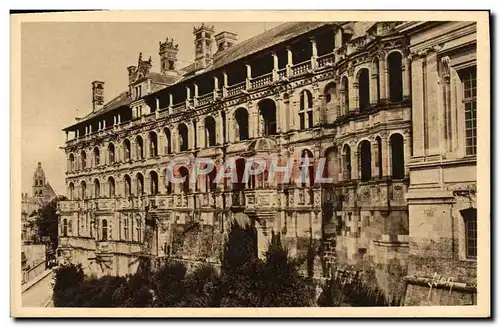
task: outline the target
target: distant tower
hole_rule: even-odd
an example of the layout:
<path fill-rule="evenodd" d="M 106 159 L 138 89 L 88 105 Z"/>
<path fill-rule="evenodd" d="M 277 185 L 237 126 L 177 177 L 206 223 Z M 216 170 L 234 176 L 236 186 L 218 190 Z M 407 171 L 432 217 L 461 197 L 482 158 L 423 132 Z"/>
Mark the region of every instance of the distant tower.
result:
<path fill-rule="evenodd" d="M 178 44 L 174 44 L 174 39 L 169 40 L 168 38 L 163 42 L 160 41 L 159 46 L 159 53 L 161 61 L 161 72 L 165 74 L 176 74 L 176 69 L 177 55 L 179 50 L 178 48 Z"/>
<path fill-rule="evenodd" d="M 38 162 L 38 165 L 34 174 L 33 179 L 33 187 L 32 185 L 33 191 L 33 197 L 42 197 L 45 184 L 46 184 L 46 179 L 45 174 L 42 167 L 41 162 Z"/>
<path fill-rule="evenodd" d="M 212 51 L 214 28 L 213 26 L 210 27 L 203 24 L 198 28 L 194 27 L 193 32 L 195 39 L 195 63 L 197 68 L 204 68 L 208 66 L 212 63 L 213 56 Z"/>

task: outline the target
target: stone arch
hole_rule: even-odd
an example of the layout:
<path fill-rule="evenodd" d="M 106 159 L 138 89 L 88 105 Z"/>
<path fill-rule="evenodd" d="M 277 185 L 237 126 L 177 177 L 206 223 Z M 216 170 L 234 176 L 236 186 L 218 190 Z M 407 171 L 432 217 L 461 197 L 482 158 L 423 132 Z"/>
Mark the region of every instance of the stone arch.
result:
<path fill-rule="evenodd" d="M 87 199 L 87 186 L 85 181 L 83 179 L 80 183 L 81 198 L 83 199 Z"/>
<path fill-rule="evenodd" d="M 343 176 L 344 180 L 350 180 L 351 178 L 351 168 L 352 170 L 351 163 L 351 150 L 349 144 L 348 145 L 347 143 L 343 145 L 342 150 L 343 168 L 342 166 L 343 172 Z"/>
<path fill-rule="evenodd" d="M 68 186 L 68 196 L 70 200 L 74 200 L 74 183 L 72 182 L 70 182 Z"/>
<path fill-rule="evenodd" d="M 127 197 L 132 196 L 132 181 L 130 175 L 126 174 L 124 176 L 124 195 Z"/>
<path fill-rule="evenodd" d="M 150 131 L 148 136 L 149 142 L 149 155 L 150 157 L 154 157 L 158 156 L 158 136 L 156 132 L 154 131 Z"/>
<path fill-rule="evenodd" d="M 325 116 L 326 114 L 326 121 L 329 123 L 333 123 L 337 117 L 337 107 L 338 103 L 337 92 L 337 83 L 333 82 L 329 82 L 324 88 L 323 93 L 325 101 L 326 111 Z"/>
<path fill-rule="evenodd" d="M 141 196 L 144 195 L 144 177 L 142 173 L 140 172 L 139 171 L 136 175 L 135 180 L 136 178 L 136 194 L 137 196 Z"/>
<path fill-rule="evenodd" d="M 84 169 L 87 167 L 87 155 L 85 150 L 82 150 L 80 154 L 81 168 Z"/>
<path fill-rule="evenodd" d="M 239 107 L 234 111 L 235 127 L 235 133 L 236 139 L 240 141 L 249 139 L 249 117 L 248 112 L 245 108 L 241 107 Z"/>
<path fill-rule="evenodd" d="M 95 178 L 94 181 L 94 198 L 99 198 L 101 195 L 101 187 L 99 179 Z"/>
<path fill-rule="evenodd" d="M 177 128 L 178 129 L 179 141 L 179 151 L 188 151 L 189 147 L 189 141 L 188 128 L 185 123 L 180 123 Z"/>
<path fill-rule="evenodd" d="M 144 144 L 143 139 L 141 135 L 137 135 L 136 139 L 135 137 L 136 153 L 136 158 L 140 160 L 141 159 L 145 159 L 144 146 Z"/>
<path fill-rule="evenodd" d="M 132 160 L 131 145 L 130 139 L 126 138 L 123 141 L 124 161 L 128 161 Z"/>
<path fill-rule="evenodd" d="M 372 166 L 371 142 L 366 139 L 359 141 L 357 149 L 359 156 L 360 161 L 359 166 L 359 170 L 360 170 L 359 174 L 361 181 L 369 181 L 372 177 L 372 169 L 371 164 Z"/>
<path fill-rule="evenodd" d="M 149 173 L 150 189 L 150 194 L 153 195 L 157 195 L 159 192 L 159 179 L 158 174 L 155 170 L 151 170 Z"/>
<path fill-rule="evenodd" d="M 214 118 L 210 115 L 209 115 L 204 118 L 205 132 L 205 147 L 209 147 L 217 145 L 216 144 L 216 122 Z"/>
<path fill-rule="evenodd" d="M 113 176 L 109 176 L 111 177 L 108 177 L 108 197 L 112 198 L 115 197 L 116 193 L 116 187 L 115 180 Z"/>
<path fill-rule="evenodd" d="M 108 145 L 108 160 L 110 164 L 114 164 L 116 161 L 116 155 L 115 146 L 113 142 L 110 142 Z"/>
<path fill-rule="evenodd" d="M 403 179 L 405 176 L 404 148 L 404 136 L 399 133 L 392 133 L 389 137 L 389 143 L 391 154 L 391 177 L 394 179 Z"/>
<path fill-rule="evenodd" d="M 325 177 L 333 179 L 333 183 L 334 183 L 338 182 L 338 178 L 340 170 L 338 149 L 335 145 L 326 149 L 324 157 L 325 157 L 325 170 L 324 175 Z"/>
<path fill-rule="evenodd" d="M 99 166 L 101 164 L 100 155 L 100 150 L 98 146 L 95 146 L 93 150 L 94 162 L 94 166 Z"/>
<path fill-rule="evenodd" d="M 358 84 L 358 95 L 359 107 L 360 111 L 364 111 L 368 109 L 370 104 L 370 70 L 366 67 L 361 67 L 357 72 L 356 76 L 356 80 Z"/>
<path fill-rule="evenodd" d="M 276 104 L 273 100 L 269 98 L 265 98 L 257 104 L 259 112 L 260 117 L 262 122 L 262 134 L 265 136 L 275 135 L 277 131 L 277 109 Z"/>
<path fill-rule="evenodd" d="M 398 50 L 394 50 L 389 52 L 387 56 L 388 85 L 389 87 L 389 100 L 392 102 L 398 102 L 402 101 L 403 97 L 403 54 Z"/>
<path fill-rule="evenodd" d="M 165 150 L 164 148 L 165 154 L 172 154 L 172 143 L 171 130 L 167 127 L 164 128 L 165 144 Z"/>

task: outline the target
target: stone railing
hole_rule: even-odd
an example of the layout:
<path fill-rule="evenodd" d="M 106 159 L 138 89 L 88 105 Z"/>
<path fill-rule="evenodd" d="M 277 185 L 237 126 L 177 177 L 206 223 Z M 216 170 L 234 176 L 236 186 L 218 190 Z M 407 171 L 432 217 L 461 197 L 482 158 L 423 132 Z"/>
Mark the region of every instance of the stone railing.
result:
<path fill-rule="evenodd" d="M 237 94 L 241 91 L 245 89 L 246 84 L 245 80 L 244 82 L 238 83 L 227 87 L 227 90 L 228 96 L 232 96 Z"/>
<path fill-rule="evenodd" d="M 245 196 L 243 191 L 233 191 L 231 194 L 231 203 L 233 207 L 244 207 L 246 203 L 245 202 Z"/>
<path fill-rule="evenodd" d="M 286 68 L 282 68 L 284 69 L 278 70 L 277 75 L 278 73 L 278 79 L 284 79 L 286 76 Z"/>
<path fill-rule="evenodd" d="M 333 53 L 329 53 L 329 54 L 324 55 L 317 58 L 317 61 L 318 67 L 323 67 L 330 64 L 331 65 L 333 65 L 334 61 L 335 58 Z"/>
<path fill-rule="evenodd" d="M 258 77 L 256 77 L 251 80 L 251 88 L 257 88 L 270 84 L 272 81 L 272 73 L 267 73 L 269 74 L 265 74 Z"/>
<path fill-rule="evenodd" d="M 306 73 L 306 72 L 312 68 L 311 65 L 311 61 L 309 60 L 301 63 L 299 63 L 291 67 L 292 69 L 292 75 L 298 75 Z"/>
<path fill-rule="evenodd" d="M 174 114 L 177 113 L 182 112 L 186 110 L 186 102 L 180 102 L 182 103 L 174 104 L 172 107 L 172 111 Z"/>
<path fill-rule="evenodd" d="M 201 106 L 209 103 L 212 102 L 213 98 L 213 92 L 211 92 L 204 95 L 198 97 L 197 102 L 198 100 L 198 105 Z"/>

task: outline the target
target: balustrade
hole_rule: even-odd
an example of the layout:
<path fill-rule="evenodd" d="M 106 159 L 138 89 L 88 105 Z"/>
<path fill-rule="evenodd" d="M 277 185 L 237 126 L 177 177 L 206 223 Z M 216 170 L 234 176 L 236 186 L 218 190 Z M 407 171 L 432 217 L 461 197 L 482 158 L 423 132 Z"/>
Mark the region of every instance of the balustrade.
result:
<path fill-rule="evenodd" d="M 251 88 L 256 88 L 264 86 L 270 84 L 272 81 L 272 73 L 267 73 L 269 74 L 262 75 L 251 80 Z"/>
<path fill-rule="evenodd" d="M 246 82 L 243 82 L 239 83 L 229 86 L 227 89 L 228 96 L 232 96 L 237 94 L 241 91 L 245 89 Z"/>
<path fill-rule="evenodd" d="M 307 72 L 307 71 L 312 69 L 311 62 L 310 60 L 304 62 L 296 64 L 297 65 L 292 66 L 292 75 L 299 75 Z"/>

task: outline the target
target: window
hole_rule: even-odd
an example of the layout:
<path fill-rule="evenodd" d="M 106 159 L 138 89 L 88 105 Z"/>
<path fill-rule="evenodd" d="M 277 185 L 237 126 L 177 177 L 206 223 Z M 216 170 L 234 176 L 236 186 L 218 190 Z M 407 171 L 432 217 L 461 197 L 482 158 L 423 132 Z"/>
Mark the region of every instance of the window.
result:
<path fill-rule="evenodd" d="M 75 158 L 72 152 L 69 156 L 69 165 L 68 170 L 70 171 L 74 171 L 76 167 L 75 166 Z"/>
<path fill-rule="evenodd" d="M 465 137 L 466 145 L 465 143 L 466 155 L 476 155 L 477 147 L 477 123 L 476 121 L 477 117 L 476 108 L 477 110 L 476 97 L 477 93 L 476 82 L 476 67 L 465 69 L 460 73 L 463 89 L 463 101 L 465 116 Z"/>
<path fill-rule="evenodd" d="M 142 236 L 141 238 L 142 224 L 141 219 L 139 216 L 136 220 L 136 229 L 137 241 L 140 242 L 141 242 Z"/>
<path fill-rule="evenodd" d="M 389 54 L 387 58 L 388 62 L 389 80 L 389 97 L 391 102 L 398 102 L 402 101 L 402 55 L 396 51 Z"/>
<path fill-rule="evenodd" d="M 115 196 L 115 181 L 113 177 L 109 177 L 108 182 L 109 197 L 111 198 Z"/>
<path fill-rule="evenodd" d="M 307 90 L 305 90 L 301 92 L 300 97 L 300 109 L 299 113 L 300 127 L 301 130 L 306 128 L 306 118 L 307 120 L 307 126 L 308 128 L 312 128 L 314 124 L 313 119 L 313 111 L 312 106 L 313 108 L 312 94 Z"/>
<path fill-rule="evenodd" d="M 342 84 L 341 82 L 342 89 L 341 87 L 341 92 L 343 96 L 343 110 L 342 114 L 347 114 L 349 110 L 349 84 L 348 79 L 345 75 L 342 79 Z"/>
<path fill-rule="evenodd" d="M 171 154 L 172 153 L 171 140 L 171 133 L 169 129 L 167 128 L 165 128 L 164 133 L 165 133 L 166 143 L 165 153 L 167 154 Z"/>
<path fill-rule="evenodd" d="M 94 197 L 96 198 L 100 197 L 100 183 L 98 179 L 95 179 L 94 184 Z"/>
<path fill-rule="evenodd" d="M 466 257 L 469 259 L 475 259 L 477 256 L 477 211 L 474 207 L 469 209 L 465 209 L 461 211 L 461 214 L 464 219 L 465 231 L 465 247 Z"/>
<path fill-rule="evenodd" d="M 150 154 L 150 157 L 154 157 L 158 156 L 158 138 L 156 133 L 152 132 L 149 135 Z"/>
<path fill-rule="evenodd" d="M 75 184 L 71 183 L 69 185 L 69 193 L 68 191 L 69 198 L 70 200 L 74 200 L 74 185 Z"/>
<path fill-rule="evenodd" d="M 109 164 L 114 164 L 115 162 L 115 147 L 113 143 L 110 143 L 108 146 Z"/>
<path fill-rule="evenodd" d="M 124 186 L 125 196 L 130 196 L 132 195 L 131 190 L 131 179 L 129 175 L 125 175 L 124 178 Z"/>
<path fill-rule="evenodd" d="M 358 80 L 359 103 L 359 107 L 360 111 L 363 111 L 368 109 L 369 108 L 370 100 L 370 92 L 369 77 L 369 73 L 368 69 L 364 68 L 359 71 Z"/>
<path fill-rule="evenodd" d="M 140 173 L 138 173 L 136 178 L 137 194 L 138 196 L 142 196 L 144 193 L 144 178 L 142 174 Z"/>
<path fill-rule="evenodd" d="M 243 140 L 247 140 L 249 138 L 248 119 L 248 113 L 246 109 L 244 108 L 238 108 L 235 113 L 236 125 L 236 136 L 240 138 L 237 139 L 241 141 Z"/>
<path fill-rule="evenodd" d="M 128 241 L 129 239 L 129 227 L 128 223 L 129 221 L 128 217 L 125 217 L 123 222 L 124 230 L 124 240 Z"/>
<path fill-rule="evenodd" d="M 261 117 L 263 119 L 264 127 L 263 133 L 265 137 L 266 136 L 275 135 L 277 130 L 276 127 L 276 107 L 275 102 L 269 99 L 265 99 L 260 102 L 258 106 Z"/>
<path fill-rule="evenodd" d="M 343 149 L 343 155 L 342 153 L 343 161 L 343 174 L 344 180 L 350 180 L 351 178 L 351 151 L 349 145 L 345 145 Z"/>
<path fill-rule="evenodd" d="M 359 151 L 361 163 L 360 162 L 361 174 L 361 180 L 364 181 L 369 181 L 371 178 L 371 144 L 369 141 L 365 140 L 360 143 L 358 151 Z"/>
<path fill-rule="evenodd" d="M 155 171 L 151 171 L 150 174 L 150 193 L 151 195 L 155 195 L 158 194 L 158 175 Z"/>
<path fill-rule="evenodd" d="M 84 169 L 86 168 L 86 161 L 87 163 L 86 153 L 87 152 L 83 151 L 81 153 L 81 168 Z"/>
<path fill-rule="evenodd" d="M 68 234 L 68 224 L 67 219 L 64 219 L 63 222 L 63 226 L 62 230 L 63 228 L 62 233 L 65 238 Z"/>
<path fill-rule="evenodd" d="M 404 139 L 402 135 L 397 133 L 390 136 L 390 142 L 391 149 L 392 171 L 392 178 L 397 179 L 403 179 L 405 174 L 404 151 Z"/>
<path fill-rule="evenodd" d="M 100 152 L 98 147 L 95 147 L 93 153 L 94 151 L 94 166 L 99 166 L 100 164 Z"/>
<path fill-rule="evenodd" d="M 184 124 L 180 124 L 178 128 L 179 138 L 180 136 L 179 142 L 180 142 L 179 146 L 179 150 L 182 151 L 186 151 L 189 149 L 188 138 L 188 130 L 186 125 Z"/>
<path fill-rule="evenodd" d="M 86 185 L 85 181 L 82 181 L 81 184 L 81 197 L 82 199 L 86 199 L 87 198 Z"/>
<path fill-rule="evenodd" d="M 127 139 L 125 139 L 124 142 L 124 152 L 126 162 L 131 160 L 131 145 L 129 140 Z"/>
<path fill-rule="evenodd" d="M 137 156 L 136 154 L 137 159 L 144 159 L 145 157 L 144 155 L 143 140 L 141 136 L 137 136 L 136 141 L 136 150 Z"/>
<path fill-rule="evenodd" d="M 209 116 L 205 118 L 205 146 L 207 147 L 214 146 L 216 143 L 216 124 L 214 118 L 210 116 Z"/>
<path fill-rule="evenodd" d="M 108 239 L 108 224 L 106 219 L 103 219 L 102 222 L 102 239 L 103 241 L 107 241 Z"/>

